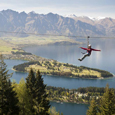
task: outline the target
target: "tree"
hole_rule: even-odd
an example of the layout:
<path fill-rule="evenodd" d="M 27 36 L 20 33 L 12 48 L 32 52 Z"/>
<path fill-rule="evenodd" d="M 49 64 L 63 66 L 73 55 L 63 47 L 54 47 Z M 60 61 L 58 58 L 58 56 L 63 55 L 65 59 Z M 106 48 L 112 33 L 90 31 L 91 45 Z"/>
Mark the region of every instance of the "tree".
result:
<path fill-rule="evenodd" d="M 95 98 L 93 98 L 90 103 L 89 110 L 87 111 L 87 115 L 97 115 L 97 105 L 94 99 Z"/>
<path fill-rule="evenodd" d="M 37 106 L 37 111 L 36 108 L 36 102 L 37 104 L 36 99 L 38 95 L 36 94 L 37 92 L 35 85 L 35 77 L 34 73 L 32 69 L 30 69 L 28 77 L 26 78 L 26 82 L 27 92 L 30 97 L 29 99 L 28 97 L 28 99 L 30 103 L 30 109 L 29 107 L 30 113 L 34 114 L 33 115 L 37 114 L 35 115 L 38 115 L 39 111 Z"/>
<path fill-rule="evenodd" d="M 10 79 L 8 78 L 10 78 L 12 74 L 8 74 L 8 70 L 6 69 L 7 65 L 5 63 L 3 59 L 3 57 L 4 56 L 0 55 L 0 115 L 4 115 L 2 114 L 9 115 L 13 115 L 11 114 L 16 115 L 19 113 L 19 107 L 17 106 L 18 100 L 18 98 L 16 97 L 16 93 L 17 92 L 13 91 L 13 87 L 11 85 Z"/>
<path fill-rule="evenodd" d="M 7 85 L 8 89 L 7 87 L 5 94 L 7 100 L 6 105 L 6 111 L 7 115 L 18 115 L 19 113 L 19 109 L 20 111 L 18 104 L 19 101 L 17 97 L 17 93 L 13 90 L 13 88 L 11 84 L 11 82 L 9 79 L 8 83 L 8 87 Z"/>
<path fill-rule="evenodd" d="M 49 115 L 48 111 L 50 107 L 50 103 L 48 99 L 46 98 L 48 98 L 48 94 L 46 94 L 46 85 L 44 85 L 42 76 L 41 75 L 39 71 L 39 69 L 36 74 L 36 80 L 35 84 L 37 91 L 38 89 L 38 93 L 39 97 L 37 99 L 39 100 L 37 100 L 39 103 L 39 111 L 40 115 Z"/>
<path fill-rule="evenodd" d="M 91 104 L 88 111 L 87 110 L 87 115 L 114 115 L 115 113 L 115 98 L 113 89 L 109 89 L 109 87 L 108 83 L 105 89 L 105 92 L 101 98 L 97 106 L 96 103 L 93 99 L 91 102 Z"/>
<path fill-rule="evenodd" d="M 21 78 L 20 82 L 18 83 L 20 84 L 18 84 L 14 82 L 13 85 L 14 89 L 17 93 L 17 96 L 19 100 L 18 107 L 19 105 L 20 109 L 19 115 L 30 115 L 31 114 L 29 110 L 30 106 L 29 100 L 31 100 L 29 98 L 31 97 L 28 95 L 26 86 L 24 78 Z"/>
<path fill-rule="evenodd" d="M 108 83 L 105 89 L 105 92 L 101 100 L 100 101 L 99 111 L 98 115 L 111 115 L 115 114 L 115 100 L 114 91 L 111 89 L 109 89 L 109 86 Z"/>
<path fill-rule="evenodd" d="M 50 110 L 50 115 L 63 115 L 63 113 L 60 114 L 60 112 L 57 112 L 55 107 L 51 107 Z"/>
<path fill-rule="evenodd" d="M 41 76 L 39 71 L 38 70 L 35 77 L 35 75 L 32 69 L 31 69 L 28 76 L 26 80 L 27 81 L 26 83 L 27 91 L 30 96 L 29 101 L 31 106 L 30 107 L 30 113 L 31 111 L 33 115 L 49 115 L 48 111 L 50 107 L 49 102 L 49 100 L 47 98 L 48 95 L 47 95 L 45 90 L 46 86 L 47 85 L 44 85 L 42 76 Z"/>

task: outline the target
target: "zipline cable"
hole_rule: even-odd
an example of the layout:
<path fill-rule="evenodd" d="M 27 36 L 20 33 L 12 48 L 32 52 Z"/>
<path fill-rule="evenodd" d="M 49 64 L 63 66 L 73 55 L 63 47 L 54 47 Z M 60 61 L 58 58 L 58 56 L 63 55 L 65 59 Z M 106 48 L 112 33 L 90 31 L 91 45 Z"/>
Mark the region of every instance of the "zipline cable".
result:
<path fill-rule="evenodd" d="M 87 47 L 89 44 L 89 40 L 90 36 L 87 36 Z"/>

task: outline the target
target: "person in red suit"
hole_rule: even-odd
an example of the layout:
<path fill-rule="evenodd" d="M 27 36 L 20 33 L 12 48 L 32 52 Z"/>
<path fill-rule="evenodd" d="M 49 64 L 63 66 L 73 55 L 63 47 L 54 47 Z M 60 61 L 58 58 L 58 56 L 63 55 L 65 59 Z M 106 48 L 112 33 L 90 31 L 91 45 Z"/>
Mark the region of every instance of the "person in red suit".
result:
<path fill-rule="evenodd" d="M 79 47 L 82 48 L 80 49 L 87 50 L 87 53 L 84 54 L 82 58 L 81 58 L 77 60 L 82 61 L 85 57 L 90 56 L 92 51 L 102 51 L 100 50 L 99 50 L 91 48 L 91 43 L 90 45 L 89 43 L 88 48 Z"/>

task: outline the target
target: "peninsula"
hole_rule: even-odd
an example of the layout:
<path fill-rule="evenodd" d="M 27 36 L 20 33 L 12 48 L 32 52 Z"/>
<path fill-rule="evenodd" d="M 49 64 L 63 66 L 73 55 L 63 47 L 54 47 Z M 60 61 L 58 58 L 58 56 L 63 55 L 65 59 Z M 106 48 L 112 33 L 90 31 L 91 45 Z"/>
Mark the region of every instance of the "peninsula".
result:
<path fill-rule="evenodd" d="M 28 62 L 14 66 L 13 69 L 16 71 L 23 72 L 27 72 L 31 69 L 29 68 L 33 68 L 34 71 L 40 70 L 41 74 L 62 76 L 66 77 L 79 78 L 97 78 L 101 79 L 106 78 L 113 77 L 113 76 L 110 72 L 98 69 L 86 67 L 84 66 L 78 66 L 80 67 L 71 64 L 65 63 L 61 63 L 57 61 L 52 59 L 48 59 L 37 56 L 30 53 L 24 52 L 12 52 L 12 54 L 4 54 L 4 59 L 14 59 L 23 60 L 27 60 Z"/>

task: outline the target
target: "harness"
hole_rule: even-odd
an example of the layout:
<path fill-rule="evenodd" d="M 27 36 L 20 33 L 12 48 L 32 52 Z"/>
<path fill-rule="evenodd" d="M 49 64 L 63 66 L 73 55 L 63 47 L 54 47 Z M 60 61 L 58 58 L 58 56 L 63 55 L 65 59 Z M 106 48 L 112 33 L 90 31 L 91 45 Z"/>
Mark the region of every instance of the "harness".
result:
<path fill-rule="evenodd" d="M 90 36 L 87 36 L 87 48 L 89 44 L 89 40 Z M 83 54 L 87 53 L 87 51 L 85 52 L 80 52 Z"/>

